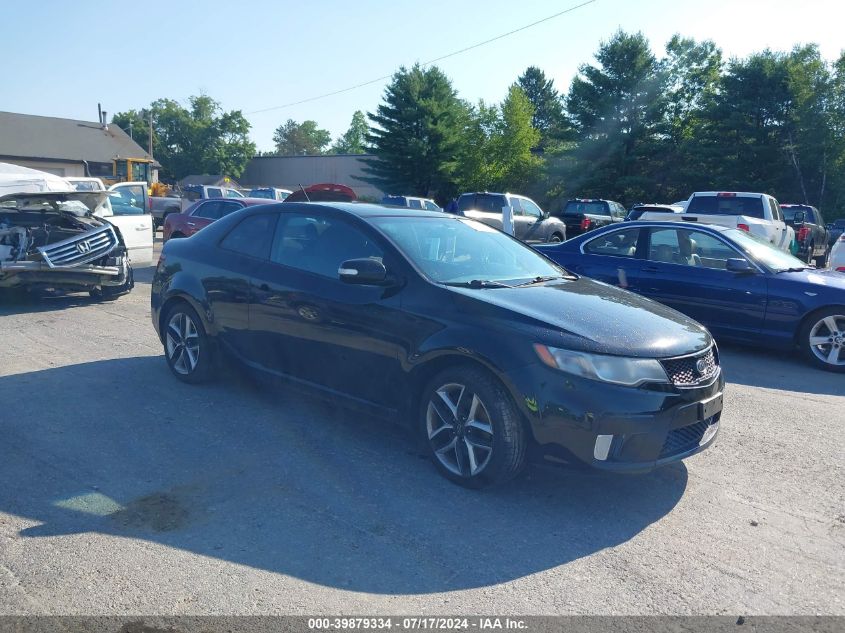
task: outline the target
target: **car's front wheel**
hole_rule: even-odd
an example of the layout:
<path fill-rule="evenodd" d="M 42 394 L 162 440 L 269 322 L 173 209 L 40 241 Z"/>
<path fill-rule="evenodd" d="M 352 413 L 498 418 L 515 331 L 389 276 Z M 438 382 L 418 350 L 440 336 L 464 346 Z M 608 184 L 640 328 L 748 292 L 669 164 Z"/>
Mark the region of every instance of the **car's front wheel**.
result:
<path fill-rule="evenodd" d="M 810 317 L 803 326 L 799 337 L 806 357 L 814 364 L 828 371 L 845 372 L 845 308 L 832 308 L 818 312 Z"/>
<path fill-rule="evenodd" d="M 214 348 L 196 311 L 186 303 L 180 302 L 172 307 L 165 316 L 163 337 L 164 351 L 169 368 L 178 379 L 188 383 L 200 383 L 212 378 L 214 363 Z"/>
<path fill-rule="evenodd" d="M 424 440 L 434 464 L 443 475 L 455 482 L 466 487 L 479 488 L 504 483 L 519 474 L 525 464 L 527 440 L 526 432 L 519 413 L 508 394 L 496 378 L 483 370 L 470 367 L 457 367 L 440 372 L 426 387 L 421 400 L 420 421 Z"/>
<path fill-rule="evenodd" d="M 563 237 L 558 233 L 553 233 L 549 238 L 548 242 L 551 243 L 559 243 L 563 241 Z"/>

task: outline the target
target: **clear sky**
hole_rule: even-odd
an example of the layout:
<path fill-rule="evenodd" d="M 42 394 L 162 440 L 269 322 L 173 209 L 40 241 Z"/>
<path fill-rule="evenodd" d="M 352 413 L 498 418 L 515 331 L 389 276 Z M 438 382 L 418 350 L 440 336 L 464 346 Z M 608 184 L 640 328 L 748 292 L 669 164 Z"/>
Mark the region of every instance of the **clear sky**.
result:
<path fill-rule="evenodd" d="M 9 1 L 4 8 L 3 63 L 7 75 L 0 90 L 0 110 L 96 121 L 97 102 L 110 113 L 144 107 L 156 98 L 167 97 L 186 103 L 188 96 L 205 92 L 228 109 L 242 109 L 253 126 L 252 135 L 260 150 L 272 149 L 272 130 L 287 119 L 313 119 L 336 136 L 345 130 L 355 109 L 371 111 L 379 104 L 386 81 L 307 104 L 257 113 L 253 112 L 340 89 L 390 74 L 400 66 L 433 59 L 557 13 L 585 0 L 429 0 L 413 2 L 401 0 L 221 1 L 146 0 L 140 3 L 51 0 Z M 598 46 L 618 29 L 644 32 L 658 55 L 674 32 L 699 39 L 713 39 L 727 57 L 742 57 L 765 48 L 787 50 L 799 43 L 818 43 L 825 58 L 836 59 L 845 46 L 845 0 L 596 0 L 592 4 L 545 23 L 439 63 L 463 98 L 499 102 L 514 79 L 529 65 L 540 66 L 563 92 L 582 63 L 591 61 Z"/>

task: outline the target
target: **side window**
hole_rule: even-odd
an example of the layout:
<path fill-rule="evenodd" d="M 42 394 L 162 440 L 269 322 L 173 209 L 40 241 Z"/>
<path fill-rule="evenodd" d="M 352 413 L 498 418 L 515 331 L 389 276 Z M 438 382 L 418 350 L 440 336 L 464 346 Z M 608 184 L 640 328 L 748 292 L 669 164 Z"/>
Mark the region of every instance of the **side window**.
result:
<path fill-rule="evenodd" d="M 474 209 L 475 199 L 475 194 L 462 194 L 458 199 L 457 205 L 459 211 L 465 211 Z"/>
<path fill-rule="evenodd" d="M 220 204 L 220 213 L 219 217 L 224 217 L 229 214 L 233 212 L 237 211 L 243 208 L 240 204 L 233 202 L 226 201 L 218 204 Z"/>
<path fill-rule="evenodd" d="M 338 279 L 338 270 L 343 262 L 351 259 L 368 258 L 383 259 L 383 253 L 380 247 L 362 232 L 345 221 L 337 218 L 295 213 L 283 213 L 273 241 L 270 258 L 273 262 L 333 279 Z"/>
<path fill-rule="evenodd" d="M 674 229 L 652 229 L 648 260 L 672 264 L 725 270 L 727 259 L 743 257 L 724 243 L 711 235 L 697 230 Z"/>
<path fill-rule="evenodd" d="M 415 209 L 422 209 L 422 203 L 419 199 L 411 198 L 407 201 L 409 202 L 409 207 Z"/>
<path fill-rule="evenodd" d="M 254 215 L 247 217 L 234 227 L 220 243 L 221 248 L 245 255 L 261 259 L 267 259 L 269 255 L 275 226 L 279 214 L 266 214 Z"/>
<path fill-rule="evenodd" d="M 518 198 L 512 197 L 507 199 L 508 203 L 513 208 L 513 212 L 514 216 L 520 216 L 524 215 L 525 208 L 522 200 Z"/>
<path fill-rule="evenodd" d="M 637 243 L 641 229 L 639 228 L 633 228 L 629 229 L 616 231 L 602 235 L 586 243 L 584 247 L 584 252 L 588 254 L 613 256 L 622 257 L 634 257 L 636 253 Z"/>
<path fill-rule="evenodd" d="M 619 203 L 614 203 L 616 211 L 615 211 L 614 215 L 619 218 L 624 218 L 626 213 L 625 208 Z"/>
<path fill-rule="evenodd" d="M 427 200 L 425 202 L 425 208 L 428 210 L 435 211 L 439 211 L 441 210 L 434 202 Z"/>
<path fill-rule="evenodd" d="M 221 218 L 221 202 L 217 201 L 209 201 L 201 204 L 192 212 L 192 216 L 200 217 L 215 220 Z"/>
<path fill-rule="evenodd" d="M 772 216 L 775 220 L 779 221 L 783 221 L 784 219 L 782 212 L 777 201 L 773 198 L 769 198 L 769 201 L 772 212 Z"/>
<path fill-rule="evenodd" d="M 143 207 L 144 199 L 143 185 L 123 185 L 116 188 L 114 194 L 109 197 L 112 205 L 114 215 L 137 215 L 142 214 L 146 211 Z"/>
<path fill-rule="evenodd" d="M 533 201 L 526 199 L 522 199 L 521 201 L 525 216 L 526 215 L 538 219 L 542 216 L 542 210 Z"/>
<path fill-rule="evenodd" d="M 218 198 L 223 196 L 222 191 L 220 188 L 208 188 L 207 190 L 207 194 L 209 198 Z"/>

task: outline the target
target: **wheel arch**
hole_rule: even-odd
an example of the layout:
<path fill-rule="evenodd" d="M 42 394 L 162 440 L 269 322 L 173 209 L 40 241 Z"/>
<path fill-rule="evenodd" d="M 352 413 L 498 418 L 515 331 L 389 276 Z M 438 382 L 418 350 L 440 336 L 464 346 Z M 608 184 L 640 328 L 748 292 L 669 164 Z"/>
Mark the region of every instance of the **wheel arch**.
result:
<path fill-rule="evenodd" d="M 512 386 L 502 376 L 502 372 L 490 360 L 479 355 L 470 356 L 454 350 L 446 350 L 433 353 L 425 360 L 414 366 L 408 374 L 408 396 L 403 418 L 409 426 L 415 425 L 423 394 L 423 390 L 429 381 L 440 372 L 450 368 L 463 367 L 481 370 L 493 377 L 502 387 L 519 413 L 519 417 L 530 443 L 536 443 L 531 423 L 527 419 Z"/>
<path fill-rule="evenodd" d="M 178 290 L 171 293 L 163 302 L 158 315 L 158 326 L 159 336 L 163 341 L 164 323 L 165 319 L 172 308 L 178 304 L 183 303 L 189 306 L 199 315 L 203 327 L 208 335 L 213 337 L 215 332 L 206 308 L 189 293 L 182 290 Z"/>

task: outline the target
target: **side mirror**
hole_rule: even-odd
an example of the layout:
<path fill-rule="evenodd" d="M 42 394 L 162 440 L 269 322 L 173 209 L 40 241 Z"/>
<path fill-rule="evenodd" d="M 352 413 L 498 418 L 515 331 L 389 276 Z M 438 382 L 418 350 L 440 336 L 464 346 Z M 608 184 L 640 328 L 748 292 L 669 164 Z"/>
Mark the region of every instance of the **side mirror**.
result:
<path fill-rule="evenodd" d="M 793 220 L 794 224 L 801 224 L 805 222 L 805 212 L 803 211 L 796 211 L 794 215 Z"/>
<path fill-rule="evenodd" d="M 726 260 L 726 270 L 730 272 L 741 274 L 752 274 L 756 271 L 747 259 L 740 258 L 731 258 Z"/>
<path fill-rule="evenodd" d="M 383 263 L 375 259 L 369 258 L 356 259 L 348 260 L 342 263 L 338 271 L 340 280 L 346 283 L 362 285 L 384 285 L 387 281 L 387 271 Z"/>

